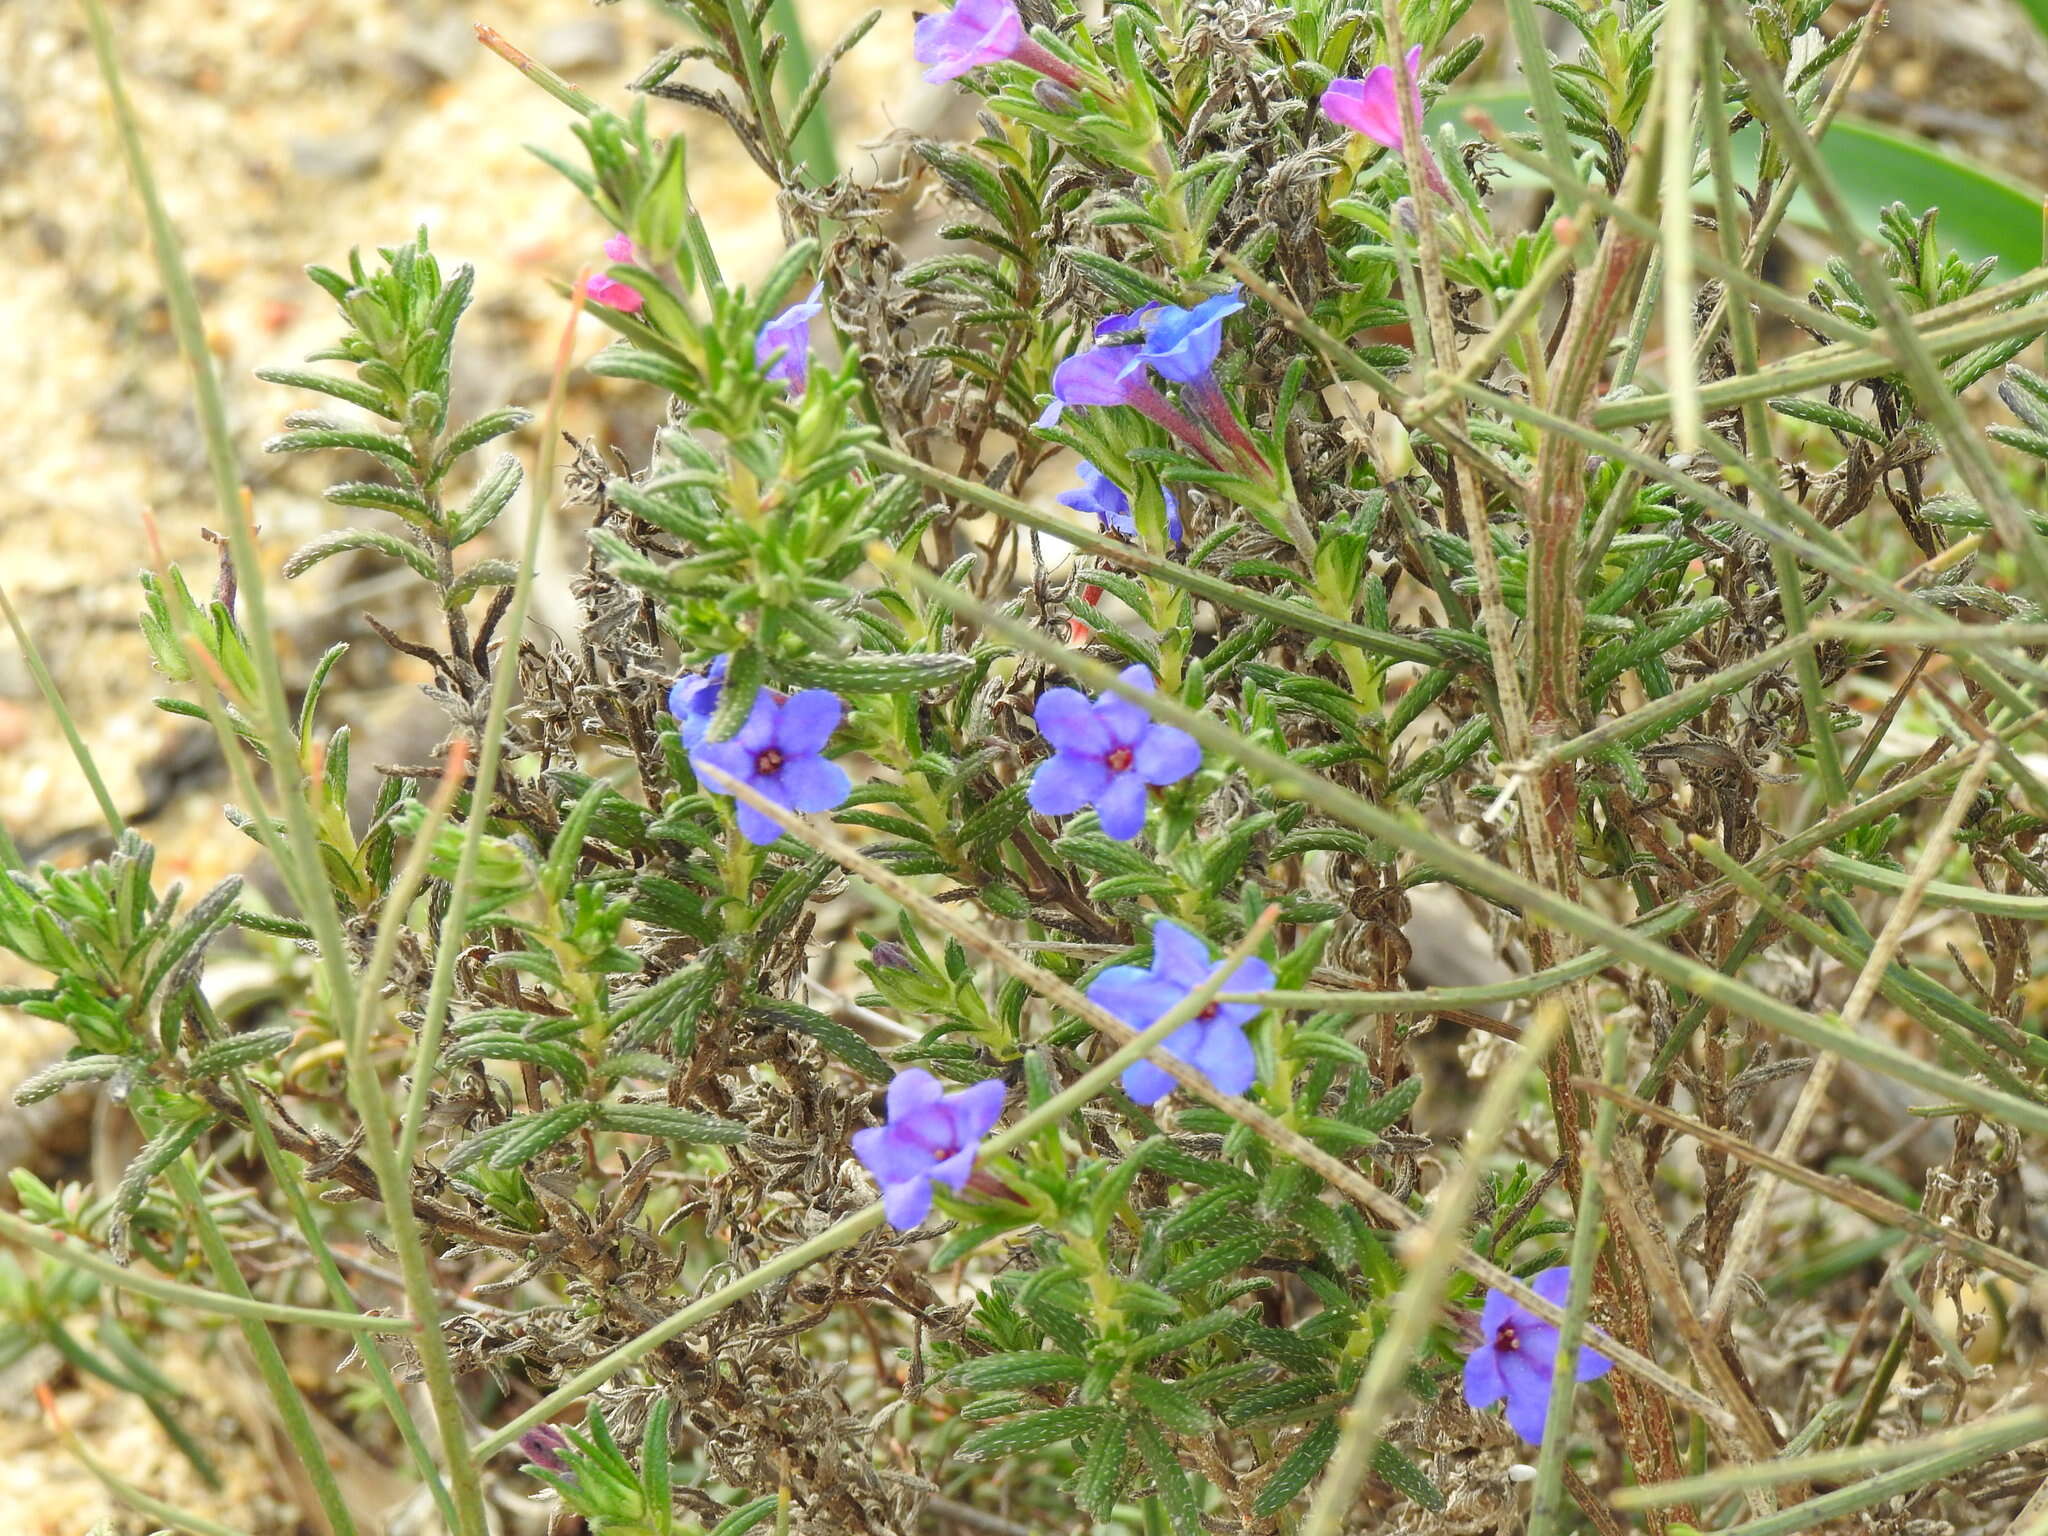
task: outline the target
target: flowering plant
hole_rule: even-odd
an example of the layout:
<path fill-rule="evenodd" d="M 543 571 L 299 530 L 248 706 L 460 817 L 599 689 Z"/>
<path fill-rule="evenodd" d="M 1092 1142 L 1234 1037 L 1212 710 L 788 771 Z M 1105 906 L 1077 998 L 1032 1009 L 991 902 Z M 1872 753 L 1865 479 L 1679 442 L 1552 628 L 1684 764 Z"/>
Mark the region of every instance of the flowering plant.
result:
<path fill-rule="evenodd" d="M 1958 399 L 2003 370 L 2004 448 L 2048 459 L 2048 384 L 2014 360 L 2048 325 L 2037 275 L 1998 282 L 1901 209 L 1864 240 L 1811 129 L 1872 33 L 1817 1 L 1555 0 L 1573 46 L 1555 59 L 1522 0 L 1508 5 L 1529 121 L 1429 126 L 1484 49 L 1458 0 L 1390 6 L 956 0 L 888 43 L 982 110 L 973 142 L 910 141 L 902 183 L 829 174 L 830 64 L 891 34 L 859 30 L 811 77 L 789 5 L 670 0 L 696 40 L 651 64 L 632 104 L 597 101 L 521 56 L 565 117 L 549 158 L 583 200 L 567 323 L 608 333 L 587 369 L 641 395 L 658 427 L 556 466 L 568 338 L 521 521 L 520 410 L 458 411 L 452 365 L 476 278 L 417 238 L 309 275 L 338 310 L 335 344 L 266 380 L 323 400 L 264 446 L 342 466 L 325 499 L 351 516 L 283 561 L 292 582 L 342 559 L 386 564 L 406 591 L 374 636 L 425 674 L 446 739 L 431 763 L 353 764 L 333 688 L 345 646 L 292 670 L 174 232 L 145 200 L 217 459 L 229 545 L 210 600 L 173 567 L 145 577 L 143 624 L 176 713 L 206 721 L 234 778 L 234 822 L 275 875 L 185 898 L 118 814 L 92 859 L 33 867 L 0 837 L 0 942 L 38 981 L 3 995 L 76 1039 L 19 1097 L 98 1091 L 140 1149 L 92 1198 L 25 1178 L 0 1230 L 50 1267 L 0 1270 L 1 1359 L 44 1341 L 178 1421 L 176 1394 L 72 1335 L 102 1285 L 240 1326 L 330 1529 L 358 1532 L 275 1330 L 331 1329 L 363 1415 L 452 1536 L 482 1536 L 510 1486 L 601 1533 L 1095 1529 L 1140 1533 L 1618 1529 L 1617 1503 L 1672 1533 L 1739 1494 L 1775 1532 L 1929 1489 L 1949 1523 L 2016 1516 L 2041 1438 L 2036 1408 L 1993 1404 L 2007 1288 L 2044 1280 L 2014 1148 L 2048 1130 L 2048 1047 L 2029 1002 L 2031 925 L 2048 916 L 2035 632 L 1995 628 L 2048 605 L 2042 529 Z M 716 111 L 770 181 L 792 238 L 766 274 L 729 274 L 692 193 L 681 110 Z M 1840 253 L 1803 297 L 1763 264 L 1800 184 Z M 555 500 L 588 535 L 561 631 L 527 623 Z M 208 958 L 237 943 L 276 971 L 259 997 L 208 985 Z M 939 208 L 938 251 L 898 248 L 899 215 Z M 1811 1203 L 1866 1225 L 1810 1234 Z M 1827 1095 L 1849 1073 L 1875 1123 Z"/>

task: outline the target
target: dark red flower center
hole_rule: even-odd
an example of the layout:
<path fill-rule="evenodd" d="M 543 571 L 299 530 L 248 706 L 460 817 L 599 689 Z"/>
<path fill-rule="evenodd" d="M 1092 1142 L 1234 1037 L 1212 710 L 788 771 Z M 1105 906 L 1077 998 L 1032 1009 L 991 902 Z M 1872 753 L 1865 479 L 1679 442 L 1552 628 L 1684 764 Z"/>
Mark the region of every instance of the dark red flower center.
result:
<path fill-rule="evenodd" d="M 1497 1331 L 1495 1344 L 1496 1348 L 1511 1351 L 1519 1350 L 1519 1339 L 1515 1325 L 1511 1322 L 1504 1322 Z"/>
<path fill-rule="evenodd" d="M 757 756 L 755 768 L 756 774 L 762 776 L 771 776 L 779 772 L 784 764 L 784 757 L 779 748 L 769 747 Z"/>
<path fill-rule="evenodd" d="M 1213 1020 L 1217 1016 L 1220 1006 L 1213 1001 L 1202 1009 L 1196 1016 L 1198 1020 L 1205 1021 Z"/>
<path fill-rule="evenodd" d="M 1106 765 L 1114 772 L 1124 772 L 1130 769 L 1134 761 L 1134 750 L 1127 746 L 1117 746 L 1105 758 Z"/>

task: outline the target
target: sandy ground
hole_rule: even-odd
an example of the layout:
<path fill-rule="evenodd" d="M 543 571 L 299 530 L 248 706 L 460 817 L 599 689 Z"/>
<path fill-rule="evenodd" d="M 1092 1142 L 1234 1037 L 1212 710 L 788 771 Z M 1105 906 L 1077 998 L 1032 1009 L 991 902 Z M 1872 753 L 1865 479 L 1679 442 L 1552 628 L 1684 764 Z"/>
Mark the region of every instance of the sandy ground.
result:
<path fill-rule="evenodd" d="M 254 367 L 296 363 L 335 334 L 333 311 L 300 270 L 429 227 L 443 257 L 477 265 L 479 298 L 464 328 L 465 402 L 539 404 L 563 306 L 550 286 L 592 255 L 604 232 L 567 185 L 522 148 L 530 142 L 573 153 L 568 113 L 474 43 L 470 24 L 485 21 L 610 104 L 624 103 L 623 82 L 680 30 L 639 0 L 600 9 L 565 0 L 109 0 L 148 144 L 198 280 L 272 574 L 291 548 L 336 521 L 318 495 L 324 465 L 266 459 L 259 444 L 308 399 L 254 381 Z M 197 771 L 192 730 L 150 706 L 160 688 L 135 627 L 147 518 L 198 588 L 210 586 L 211 557 L 199 530 L 216 522 L 199 437 L 135 202 L 117 158 L 82 22 L 67 0 L 0 3 L 0 325 L 10 363 L 0 389 L 0 580 L 33 630 L 124 811 L 149 808 L 161 879 L 205 885 L 246 861 L 247 845 L 222 824 L 223 786 Z M 1949 141 L 2040 185 L 2048 176 L 2041 108 L 2048 56 L 2008 0 L 1909 4 L 1877 49 L 1867 110 Z M 264 1407 L 225 1393 L 200 1413 L 228 1482 L 219 1496 L 200 1488 L 134 1401 L 59 1373 L 63 1414 L 135 1481 L 255 1533 L 293 1529 Z M 96 823 L 93 805 L 11 639 L 0 634 L 0 814 L 31 854 Z M 34 1356 L 0 1376 L 0 1507 L 9 1536 L 72 1536 L 111 1511 L 95 1484 L 51 1443 L 29 1396 L 51 1360 Z M 657 125 L 691 132 L 694 189 L 733 273 L 758 272 L 782 244 L 765 183 L 715 124 L 657 103 Z M 848 63 L 831 100 L 843 149 L 917 116 L 923 88 L 907 67 L 911 0 L 878 0 L 886 16 Z M 333 568 L 277 595 L 289 668 L 302 667 L 378 602 L 377 582 Z M 358 647 L 343 678 L 348 715 L 364 732 L 402 740 L 415 682 L 374 644 Z M 566 426 L 640 449 L 648 403 L 629 388 L 576 375 Z M 48 1029 L 0 1008 L 0 1089 L 54 1047 Z M 187 1337 L 162 1362 L 180 1380 L 222 1379 L 220 1348 Z M 830 42 L 868 0 L 800 0 L 814 47 Z M 563 525 L 552 559 L 574 559 L 574 532 Z M 0 1133 L 0 1167 L 25 1154 Z M 580 342 L 585 356 L 603 343 L 594 325 Z"/>
<path fill-rule="evenodd" d="M 442 258 L 477 267 L 477 301 L 463 327 L 460 399 L 474 410 L 509 401 L 538 408 L 564 310 L 553 286 L 594 255 L 605 232 L 568 184 L 524 150 L 529 142 L 575 156 L 569 113 L 475 43 L 471 24 L 485 22 L 607 103 L 625 104 L 624 83 L 682 29 L 638 0 L 600 9 L 576 0 L 110 0 L 135 106 L 200 290 L 271 572 L 304 539 L 336 521 L 317 491 L 340 467 L 266 458 L 260 443 L 313 399 L 254 380 L 257 366 L 294 365 L 337 332 L 332 306 L 301 274 L 306 263 L 342 264 L 350 247 L 397 243 L 425 223 Z M 157 807 L 144 830 L 160 846 L 159 879 L 206 885 L 245 862 L 248 847 L 221 820 L 225 785 L 193 772 L 193 731 L 150 705 L 162 688 L 135 627 L 148 518 L 198 590 L 211 588 L 212 556 L 199 530 L 218 525 L 199 436 L 138 210 L 116 151 L 81 17 L 70 3 L 0 3 L 0 327 L 11 357 L 0 395 L 0 580 L 36 638 L 123 811 Z M 59 1394 L 62 1413 L 120 1470 L 166 1497 L 258 1533 L 293 1529 L 262 1404 L 207 1401 L 198 1425 L 221 1459 L 227 1489 L 210 1496 L 132 1399 L 74 1381 Z M 97 822 L 93 804 L 11 638 L 0 638 L 0 812 L 29 855 Z M 0 1518 L 10 1536 L 74 1536 L 113 1511 L 92 1479 L 52 1445 L 30 1394 L 53 1362 L 40 1354 L 0 1376 Z M 657 129 L 690 133 L 693 188 L 731 274 L 758 273 L 782 248 L 766 182 L 714 121 L 656 102 Z M 843 150 L 887 130 L 921 87 L 907 68 L 909 7 L 881 0 L 886 17 L 846 64 L 831 100 Z M 362 567 L 277 591 L 288 669 L 301 669 L 379 596 Z M 575 375 L 566 426 L 642 451 L 646 403 L 626 387 Z M 356 648 L 340 697 L 349 716 L 410 718 L 414 683 L 374 643 Z M 0 1008 L 0 1090 L 58 1047 L 52 1029 Z M 807 31 L 820 49 L 869 5 L 851 0 L 802 0 Z M 222 1375 L 216 1352 L 181 1345 L 163 1364 L 184 1381 Z M 25 1156 L 20 1136 L 0 1136 L 0 1166 Z M 581 356 L 604 344 L 599 327 L 585 325 Z M 576 558 L 567 524 L 554 558 Z M 532 462 L 533 432 L 513 444 Z"/>

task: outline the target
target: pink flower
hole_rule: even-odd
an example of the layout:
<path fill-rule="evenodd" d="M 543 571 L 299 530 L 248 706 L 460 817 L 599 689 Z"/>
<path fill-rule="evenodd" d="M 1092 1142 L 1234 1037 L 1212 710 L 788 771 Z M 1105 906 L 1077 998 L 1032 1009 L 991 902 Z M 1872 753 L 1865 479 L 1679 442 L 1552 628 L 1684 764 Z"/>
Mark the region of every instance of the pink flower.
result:
<path fill-rule="evenodd" d="M 593 274 L 584 282 L 587 301 L 631 314 L 638 314 L 645 304 L 642 295 L 632 287 L 602 274 Z M 603 250 L 608 261 L 615 264 L 635 264 L 641 259 L 629 236 L 623 233 L 616 233 L 606 241 Z"/>
<path fill-rule="evenodd" d="M 929 66 L 924 78 L 933 85 L 960 77 L 972 69 L 1007 60 L 1022 64 L 1076 91 L 1083 85 L 1073 68 L 1029 37 L 1013 0 L 959 0 L 950 11 L 923 16 L 915 27 L 914 54 L 918 61 Z"/>
<path fill-rule="evenodd" d="M 1319 100 L 1324 116 L 1390 150 L 1400 151 L 1406 137 L 1394 68 L 1388 63 L 1374 67 L 1363 79 L 1334 79 Z M 1405 62 L 1411 97 L 1419 123 L 1423 109 L 1419 80 L 1422 50 L 1419 45 L 1410 49 Z M 1450 191 L 1425 144 L 1422 151 L 1428 181 L 1433 189 L 1448 198 Z"/>

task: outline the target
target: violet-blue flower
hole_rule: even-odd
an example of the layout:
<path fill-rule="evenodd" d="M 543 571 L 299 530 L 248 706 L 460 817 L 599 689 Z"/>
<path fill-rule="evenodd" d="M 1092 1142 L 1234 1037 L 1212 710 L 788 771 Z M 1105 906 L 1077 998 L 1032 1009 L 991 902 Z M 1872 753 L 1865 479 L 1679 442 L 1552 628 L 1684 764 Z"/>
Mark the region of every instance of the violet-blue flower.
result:
<path fill-rule="evenodd" d="M 1208 377 L 1221 349 L 1223 320 L 1246 307 L 1238 289 L 1234 286 L 1228 291 L 1208 298 L 1191 309 L 1164 305 L 1149 317 L 1144 345 L 1144 361 L 1162 377 L 1176 383 L 1191 384 Z"/>
<path fill-rule="evenodd" d="M 1053 398 L 1034 425 L 1043 429 L 1057 423 L 1066 408 L 1077 406 L 1128 406 L 1139 411 L 1214 463 L 1214 455 L 1198 426 L 1166 399 L 1148 375 L 1145 345 L 1136 344 L 1096 347 L 1068 357 L 1055 368 L 1051 383 Z"/>
<path fill-rule="evenodd" d="M 695 751 L 703 742 L 719 704 L 730 661 L 730 656 L 722 655 L 715 659 L 705 673 L 684 673 L 671 687 L 667 700 L 669 712 L 678 720 L 681 741 L 686 751 Z"/>
<path fill-rule="evenodd" d="M 795 812 L 818 812 L 838 807 L 850 792 L 851 782 L 844 769 L 821 754 L 843 716 L 843 701 L 829 690 L 806 690 L 783 699 L 762 687 L 743 728 L 729 740 L 703 741 L 690 755 L 692 767 L 713 794 L 730 793 L 704 773 L 707 768 L 722 772 L 744 783 L 773 803 Z M 775 821 L 743 800 L 736 806 L 739 830 L 753 844 L 772 844 L 782 833 Z"/>
<path fill-rule="evenodd" d="M 1559 1329 L 1502 1292 L 1488 1292 L 1481 1314 L 1478 1343 L 1466 1360 L 1462 1386 L 1468 1404 L 1479 1410 L 1505 1399 L 1507 1421 L 1520 1437 L 1532 1445 L 1541 1444 L 1559 1344 Z M 1528 1283 L 1539 1296 L 1562 1309 L 1571 1285 L 1569 1267 L 1557 1266 L 1538 1273 Z M 1583 1344 L 1578 1352 L 1575 1376 L 1579 1383 L 1594 1380 L 1610 1371 L 1612 1362 Z"/>
<path fill-rule="evenodd" d="M 1094 701 L 1073 688 L 1050 688 L 1037 702 L 1034 718 L 1041 734 L 1054 749 L 1054 754 L 1039 765 L 1027 791 L 1031 807 L 1043 814 L 1062 817 L 1093 804 L 1106 837 L 1129 842 L 1143 830 L 1149 787 L 1173 784 L 1195 772 L 1202 762 L 1201 747 L 1189 733 L 1153 721 L 1144 706 L 1109 693 Z M 1156 687 L 1151 672 L 1136 664 L 1119 674 L 1125 684 L 1150 692 Z"/>
<path fill-rule="evenodd" d="M 1161 919 L 1153 930 L 1154 956 L 1150 968 L 1127 965 L 1107 968 L 1086 990 L 1089 999 L 1140 1032 L 1156 1022 L 1205 980 L 1216 964 L 1205 940 L 1169 919 Z M 1194 1018 L 1169 1034 L 1161 1044 L 1166 1053 L 1202 1072 L 1219 1091 L 1240 1096 L 1257 1080 L 1256 1057 L 1244 1028 L 1261 1011 L 1257 1004 L 1211 1001 Z M 1121 1079 L 1125 1092 L 1137 1103 L 1150 1106 L 1171 1093 L 1176 1084 L 1169 1072 L 1143 1058 L 1126 1069 Z M 1225 981 L 1223 991 L 1262 991 L 1272 986 L 1273 972 L 1266 962 L 1253 956 L 1240 962 Z"/>
<path fill-rule="evenodd" d="M 804 300 L 791 305 L 763 324 L 757 336 L 754 358 L 767 377 L 783 382 L 790 396 L 801 396 L 807 387 L 810 349 L 809 342 L 809 323 L 823 311 L 822 285 L 817 285 Z"/>
<path fill-rule="evenodd" d="M 1076 467 L 1082 484 L 1079 489 L 1062 493 L 1055 499 L 1074 510 L 1094 513 L 1105 529 L 1129 538 L 1137 538 L 1137 531 L 1128 495 L 1089 461 L 1083 460 Z M 1183 528 L 1175 497 L 1170 489 L 1164 489 L 1169 538 L 1177 545 L 1183 540 Z"/>
<path fill-rule="evenodd" d="M 886 1217 L 893 1227 L 904 1231 L 918 1226 L 931 1211 L 934 1185 L 943 1185 L 957 1194 L 969 1180 L 980 1145 L 1001 1114 L 1006 1092 L 1001 1080 L 989 1079 L 948 1095 L 939 1080 L 922 1068 L 909 1068 L 894 1076 L 887 1091 L 887 1124 L 854 1132 L 851 1138 L 853 1150 L 881 1188 Z"/>
<path fill-rule="evenodd" d="M 913 50 L 918 61 L 929 66 L 924 78 L 934 85 L 960 76 L 974 68 L 1005 61 L 1020 63 L 1076 91 L 1083 85 L 1077 71 L 1029 37 L 1013 0 L 959 0 L 950 11 L 923 16 L 915 27 Z"/>

